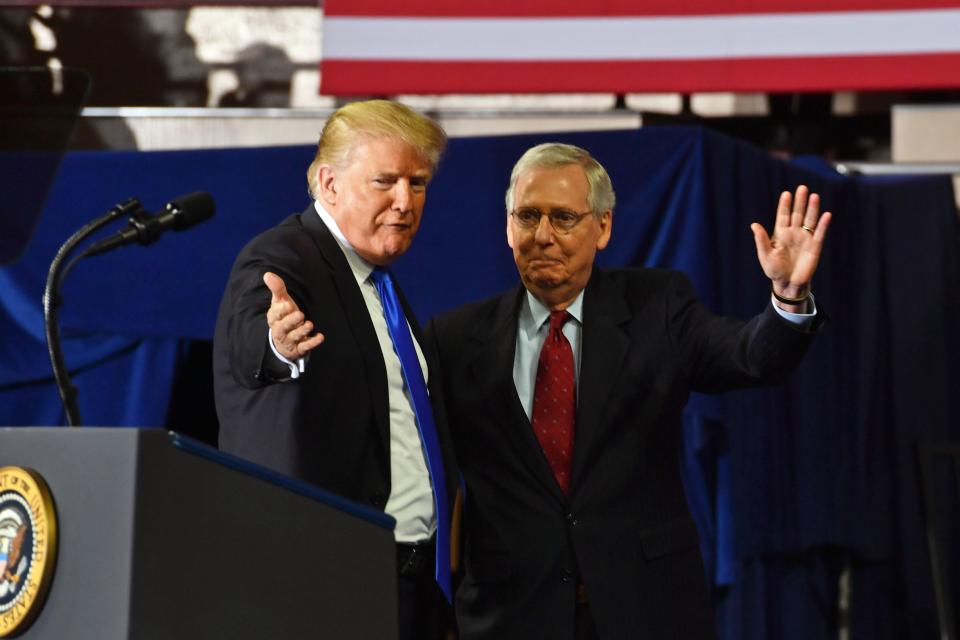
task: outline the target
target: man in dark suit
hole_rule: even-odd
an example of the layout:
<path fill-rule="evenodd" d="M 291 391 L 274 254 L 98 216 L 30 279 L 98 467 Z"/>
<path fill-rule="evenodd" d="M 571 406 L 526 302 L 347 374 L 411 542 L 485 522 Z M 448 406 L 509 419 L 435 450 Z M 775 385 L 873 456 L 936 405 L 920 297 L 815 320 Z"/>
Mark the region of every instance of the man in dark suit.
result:
<path fill-rule="evenodd" d="M 250 241 L 237 258 L 221 305 L 214 338 L 214 374 L 221 449 L 382 510 L 396 519 L 401 639 L 442 638 L 445 599 L 450 600 L 450 527 L 458 476 L 445 423 L 435 354 L 427 348 L 412 312 L 386 267 L 409 248 L 420 224 L 428 184 L 447 140 L 438 124 L 397 103 L 377 100 L 347 105 L 330 116 L 307 176 L 314 204 Z"/>
<path fill-rule="evenodd" d="M 819 215 L 819 199 L 804 187 L 782 194 L 772 239 L 758 223 L 752 226 L 762 268 L 772 282 L 772 298 L 762 313 L 747 323 L 715 316 L 697 302 L 689 281 L 679 272 L 655 269 L 600 270 L 593 268 L 595 253 L 606 246 L 612 233 L 614 194 L 607 172 L 586 151 L 569 145 L 549 144 L 531 148 L 515 166 L 507 196 L 507 233 L 522 283 L 499 297 L 461 307 L 432 321 L 427 334 L 438 350 L 451 429 L 467 488 L 464 525 L 466 573 L 455 602 L 461 639 L 685 639 L 714 637 L 711 608 L 695 527 L 685 500 L 680 471 L 681 412 L 692 390 L 714 392 L 781 379 L 799 361 L 818 322 L 809 287 L 831 215 Z"/>

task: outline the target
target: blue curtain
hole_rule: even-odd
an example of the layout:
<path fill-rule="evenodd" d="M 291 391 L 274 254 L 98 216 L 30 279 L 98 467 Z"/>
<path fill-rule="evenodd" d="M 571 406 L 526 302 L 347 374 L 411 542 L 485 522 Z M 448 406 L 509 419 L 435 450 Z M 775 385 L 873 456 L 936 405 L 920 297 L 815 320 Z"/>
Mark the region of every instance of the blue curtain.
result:
<path fill-rule="evenodd" d="M 957 319 L 960 315 L 957 217 L 948 176 L 875 178 L 841 176 L 819 161 L 782 162 L 750 146 L 698 128 L 676 127 L 636 131 L 454 139 L 430 188 L 425 218 L 413 249 L 395 267 L 421 322 L 438 312 L 514 285 L 517 274 L 505 238 L 504 194 L 512 164 L 528 146 L 553 139 L 588 147 L 611 173 L 618 197 L 611 244 L 598 258 L 600 265 L 657 265 L 685 270 L 706 304 L 721 313 L 748 318 L 769 303 L 769 284 L 758 266 L 749 224 L 756 220 L 771 229 L 778 193 L 804 182 L 820 193 L 835 218 L 814 287 L 817 304 L 831 320 L 788 383 L 774 388 L 692 398 L 685 416 L 684 474 L 690 502 L 700 528 L 710 580 L 715 584 L 718 624 L 723 638 L 834 638 L 838 576 L 845 566 L 852 568 L 853 638 L 934 638 L 936 621 L 912 447 L 920 440 L 960 440 L 960 423 L 949 415 L 950 399 L 959 396 Z M 211 338 L 217 306 L 234 256 L 249 238 L 309 204 L 304 173 L 314 149 L 301 146 L 181 152 L 79 152 L 66 155 L 33 239 L 21 261 L 0 270 L 0 425 L 55 425 L 63 422 L 45 351 L 40 302 L 47 267 L 60 243 L 80 225 L 133 194 L 153 211 L 173 196 L 202 188 L 217 201 L 217 217 L 185 234 L 168 234 L 152 247 L 130 247 L 80 263 L 67 280 L 61 316 L 67 360 L 80 390 L 79 404 L 87 425 L 164 426 L 176 377 L 183 367 L 208 367 L 187 356 L 189 345 Z"/>

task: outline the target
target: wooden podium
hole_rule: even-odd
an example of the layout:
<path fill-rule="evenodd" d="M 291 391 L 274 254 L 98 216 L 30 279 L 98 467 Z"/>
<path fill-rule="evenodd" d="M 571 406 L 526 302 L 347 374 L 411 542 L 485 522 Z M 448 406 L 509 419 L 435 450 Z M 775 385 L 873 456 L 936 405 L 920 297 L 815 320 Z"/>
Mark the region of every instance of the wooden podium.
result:
<path fill-rule="evenodd" d="M 396 556 L 392 517 L 162 430 L 122 428 L 0 428 L 0 467 L 23 467 L 40 475 L 48 486 L 56 513 L 57 549 L 46 598 L 32 622 L 17 637 L 33 639 L 272 639 L 328 638 L 340 640 L 395 639 L 397 632 Z"/>

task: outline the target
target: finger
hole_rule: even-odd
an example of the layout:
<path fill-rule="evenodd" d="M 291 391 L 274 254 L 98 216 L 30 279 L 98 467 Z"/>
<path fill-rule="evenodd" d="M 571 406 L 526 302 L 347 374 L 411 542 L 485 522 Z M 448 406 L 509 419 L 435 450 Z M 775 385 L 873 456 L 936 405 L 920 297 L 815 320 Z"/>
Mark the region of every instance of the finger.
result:
<path fill-rule="evenodd" d="M 298 344 L 302 341 L 308 338 L 314 327 L 312 323 L 307 321 L 292 329 L 287 335 L 287 338 L 291 343 Z"/>
<path fill-rule="evenodd" d="M 819 194 L 813 193 L 809 195 L 809 200 L 803 220 L 803 226 L 815 230 L 817 226 L 819 214 L 820 199 Z"/>
<path fill-rule="evenodd" d="M 758 256 L 758 257 L 762 262 L 770 252 L 770 246 L 771 242 L 768 234 L 763 226 L 758 223 L 751 223 L 750 228 L 753 233 Z"/>
<path fill-rule="evenodd" d="M 815 228 L 814 239 L 818 245 L 822 245 L 825 239 L 827 230 L 832 220 L 832 212 L 825 212 L 820 216 Z"/>
<path fill-rule="evenodd" d="M 777 228 L 789 226 L 790 224 L 791 213 L 792 195 L 789 191 L 783 191 L 780 196 L 777 209 L 777 213 L 775 223 L 775 232 Z"/>
<path fill-rule="evenodd" d="M 318 346 L 325 340 L 325 336 L 321 332 L 311 337 L 298 343 L 297 350 L 300 356 L 306 355 L 310 351 Z"/>
<path fill-rule="evenodd" d="M 263 277 L 263 282 L 271 292 L 272 296 L 272 302 L 277 302 L 284 299 L 290 299 L 284 281 L 278 276 L 271 272 L 266 272 Z"/>
<path fill-rule="evenodd" d="M 808 188 L 804 185 L 799 185 L 796 190 L 791 218 L 791 226 L 800 227 L 803 223 L 803 216 L 807 206 Z"/>
<path fill-rule="evenodd" d="M 288 335 L 303 324 L 304 320 L 304 314 L 298 310 L 281 317 L 270 326 L 274 334 L 284 336 L 282 341 L 286 342 L 289 340 Z"/>

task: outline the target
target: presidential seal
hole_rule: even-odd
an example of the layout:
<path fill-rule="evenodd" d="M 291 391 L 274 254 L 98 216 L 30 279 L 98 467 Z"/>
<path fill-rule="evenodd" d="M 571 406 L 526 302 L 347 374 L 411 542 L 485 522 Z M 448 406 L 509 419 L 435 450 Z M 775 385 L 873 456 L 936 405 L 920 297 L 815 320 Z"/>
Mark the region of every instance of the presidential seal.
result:
<path fill-rule="evenodd" d="M 52 579 L 56 550 L 56 515 L 51 495 L 42 477 L 34 471 L 19 467 L 0 467 L 0 638 L 11 636 L 23 631 L 36 616 L 41 608 Z"/>

